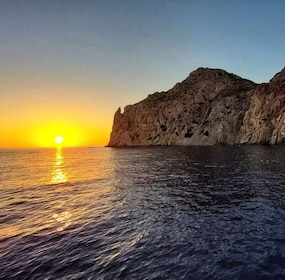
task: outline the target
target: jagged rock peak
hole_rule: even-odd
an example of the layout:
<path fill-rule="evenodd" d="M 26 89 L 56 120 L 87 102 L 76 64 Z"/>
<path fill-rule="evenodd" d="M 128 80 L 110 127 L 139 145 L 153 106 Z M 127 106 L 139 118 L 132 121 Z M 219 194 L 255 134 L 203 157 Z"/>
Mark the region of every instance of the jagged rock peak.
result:
<path fill-rule="evenodd" d="M 225 75 L 231 76 L 238 77 L 237 75 L 230 73 L 222 69 L 214 68 L 208 68 L 200 67 L 190 73 L 188 77 L 198 76 L 199 77 L 205 77 L 214 76 L 212 77 L 227 76 Z"/>
<path fill-rule="evenodd" d="M 234 93 L 238 87 L 241 91 L 245 91 L 251 89 L 255 87 L 255 83 L 247 79 L 242 78 L 239 76 L 228 72 L 222 69 L 218 69 L 206 68 L 200 67 L 189 74 L 187 78 L 184 80 L 175 84 L 173 88 L 165 92 L 156 92 L 153 94 L 148 95 L 146 99 L 140 102 L 151 101 L 153 102 L 165 99 L 171 100 L 187 95 L 191 95 L 195 94 L 206 96 L 210 99 L 216 98 L 220 93 L 230 92 Z"/>
<path fill-rule="evenodd" d="M 247 79 L 242 78 L 239 76 L 228 72 L 222 69 L 205 68 L 201 67 L 188 74 L 190 75 L 183 81 L 176 84 L 173 89 L 178 88 L 176 87 L 180 85 L 189 86 L 201 87 L 207 87 L 212 86 L 215 84 L 222 84 L 226 85 L 227 84 L 238 83 L 242 82 L 250 84 L 254 84 L 255 83 Z"/>
<path fill-rule="evenodd" d="M 249 80 L 240 77 L 234 74 L 229 73 L 222 69 L 218 69 L 204 68 L 201 67 L 196 70 L 190 73 L 188 77 L 183 81 L 176 84 L 173 88 L 166 92 L 163 92 L 163 94 L 156 94 L 148 96 L 153 100 L 161 100 L 162 98 L 172 100 L 185 96 L 200 96 L 209 100 L 213 100 L 219 96 L 226 94 L 230 94 L 241 93 L 249 90 L 255 88 L 255 83 Z"/>
<path fill-rule="evenodd" d="M 270 83 L 274 83 L 283 84 L 285 83 L 285 66 L 281 71 L 276 74 L 270 81 Z"/>
<path fill-rule="evenodd" d="M 218 80 L 223 79 L 240 80 L 244 80 L 249 81 L 249 80 L 241 78 L 241 77 L 232 73 L 230 73 L 222 69 L 214 68 L 209 68 L 199 67 L 199 68 L 190 73 L 186 80 L 193 79 L 196 81 L 199 80 L 203 81 L 204 80 Z"/>

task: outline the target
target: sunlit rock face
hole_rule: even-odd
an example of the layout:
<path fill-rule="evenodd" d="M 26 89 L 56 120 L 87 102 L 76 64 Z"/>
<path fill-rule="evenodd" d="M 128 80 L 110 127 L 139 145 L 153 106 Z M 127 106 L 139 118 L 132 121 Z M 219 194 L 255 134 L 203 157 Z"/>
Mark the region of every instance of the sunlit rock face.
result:
<path fill-rule="evenodd" d="M 155 93 L 149 96 L 144 100 L 136 104 L 127 106 L 122 114 L 120 107 L 115 114 L 112 132 L 108 146 L 130 146 L 153 145 L 186 145 L 243 144 L 251 143 L 276 144 L 285 142 L 285 69 L 279 73 L 267 84 L 257 84 L 220 69 L 199 68 L 193 72 L 182 82 L 176 84 L 173 88 L 166 92 Z"/>
<path fill-rule="evenodd" d="M 268 144 L 274 144 L 285 143 L 285 68 L 282 71 L 274 76 L 270 83 L 258 85 L 257 86 L 251 98 L 249 108 L 243 119 L 243 124 L 239 132 L 238 143 L 249 143 L 253 144 L 257 143 Z"/>

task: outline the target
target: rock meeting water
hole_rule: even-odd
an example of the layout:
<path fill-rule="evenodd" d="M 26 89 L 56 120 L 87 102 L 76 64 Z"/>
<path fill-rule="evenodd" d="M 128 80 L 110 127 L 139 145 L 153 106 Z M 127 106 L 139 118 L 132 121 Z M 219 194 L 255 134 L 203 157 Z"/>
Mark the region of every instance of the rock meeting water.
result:
<path fill-rule="evenodd" d="M 215 146 L 211 147 L 184 147 L 100 148 L 13 150 L 0 150 L 0 279 L 285 279 L 285 161 L 285 147 L 252 146 L 232 147 Z"/>

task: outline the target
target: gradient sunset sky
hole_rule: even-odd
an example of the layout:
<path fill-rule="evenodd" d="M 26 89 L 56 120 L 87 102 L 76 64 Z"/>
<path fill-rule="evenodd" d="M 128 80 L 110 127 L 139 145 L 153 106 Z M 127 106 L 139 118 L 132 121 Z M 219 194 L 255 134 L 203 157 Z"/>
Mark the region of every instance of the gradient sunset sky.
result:
<path fill-rule="evenodd" d="M 285 66 L 285 22 L 284 17 L 285 1 L 243 0 L 238 1 L 226 0 L 172 0 L 100 0 L 0 0 L 0 147 L 28 147 L 51 146 L 56 135 L 63 135 L 67 146 L 81 146 L 106 145 L 112 128 L 113 115 L 117 108 L 138 102 L 153 92 L 168 90 L 177 82 L 184 80 L 192 71 L 201 66 L 205 67 L 220 68 L 257 82 L 266 82 Z"/>

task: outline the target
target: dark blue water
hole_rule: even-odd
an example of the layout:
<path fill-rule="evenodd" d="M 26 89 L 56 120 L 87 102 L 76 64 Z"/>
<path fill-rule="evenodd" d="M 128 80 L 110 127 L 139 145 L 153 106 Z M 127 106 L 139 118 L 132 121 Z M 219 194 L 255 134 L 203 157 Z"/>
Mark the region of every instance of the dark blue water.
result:
<path fill-rule="evenodd" d="M 36 150 L 1 150 L 0 157 L 0 279 L 285 279 L 285 147 L 252 146 L 242 147 L 216 147 L 181 147 L 66 149 L 58 151 L 48 149 Z"/>

